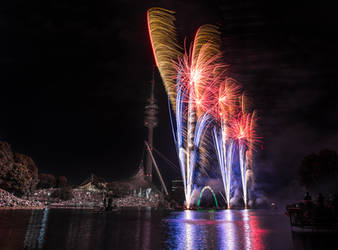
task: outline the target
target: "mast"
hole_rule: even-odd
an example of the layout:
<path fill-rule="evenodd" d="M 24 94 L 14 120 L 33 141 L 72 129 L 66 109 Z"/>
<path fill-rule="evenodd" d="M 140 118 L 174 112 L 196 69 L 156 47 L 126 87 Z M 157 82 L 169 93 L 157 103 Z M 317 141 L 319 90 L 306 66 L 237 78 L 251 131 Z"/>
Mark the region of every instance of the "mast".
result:
<path fill-rule="evenodd" d="M 150 98 L 148 99 L 148 103 L 145 107 L 145 117 L 144 124 L 148 129 L 148 139 L 147 141 L 149 145 L 151 150 L 152 150 L 153 146 L 153 131 L 156 126 L 157 128 L 158 122 L 157 116 L 158 112 L 158 106 L 156 103 L 157 101 L 154 96 L 154 89 L 155 85 L 154 74 L 155 68 L 153 68 L 153 74 L 151 83 L 152 85 Z M 153 164 L 151 156 L 151 152 L 147 151 L 146 162 L 145 173 L 146 179 L 149 183 L 150 185 L 152 182 L 152 170 Z"/>

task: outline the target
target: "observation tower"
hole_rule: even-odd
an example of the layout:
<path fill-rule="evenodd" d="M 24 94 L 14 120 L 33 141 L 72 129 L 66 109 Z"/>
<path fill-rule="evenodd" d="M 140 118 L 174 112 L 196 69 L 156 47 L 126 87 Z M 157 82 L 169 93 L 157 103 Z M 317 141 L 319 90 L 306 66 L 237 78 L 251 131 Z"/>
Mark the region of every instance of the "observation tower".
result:
<path fill-rule="evenodd" d="M 149 145 L 151 150 L 152 150 L 153 144 L 153 132 L 155 127 L 157 127 L 158 123 L 157 115 L 158 113 L 158 106 L 156 103 L 157 101 L 154 96 L 154 87 L 155 83 L 154 76 L 154 69 L 153 71 L 153 75 L 151 83 L 152 85 L 150 98 L 148 99 L 148 103 L 145 107 L 145 115 L 144 124 L 148 129 L 148 139 L 147 141 Z M 150 152 L 147 151 L 146 161 L 145 172 L 145 177 L 149 184 L 152 183 L 152 170 L 153 164 Z"/>

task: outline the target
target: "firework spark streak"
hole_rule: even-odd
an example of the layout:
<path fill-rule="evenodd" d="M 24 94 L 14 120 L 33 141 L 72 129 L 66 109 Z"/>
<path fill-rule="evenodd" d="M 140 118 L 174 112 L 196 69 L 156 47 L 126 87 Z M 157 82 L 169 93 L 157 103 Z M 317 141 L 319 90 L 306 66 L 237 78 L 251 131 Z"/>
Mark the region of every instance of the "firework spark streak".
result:
<path fill-rule="evenodd" d="M 220 33 L 217 27 L 213 25 L 202 25 L 197 31 L 190 48 L 183 53 L 183 49 L 178 43 L 176 36 L 175 19 L 174 12 L 160 8 L 152 8 L 147 12 L 148 30 L 155 60 L 168 95 L 168 99 L 171 107 L 169 112 L 171 124 L 184 186 L 185 198 L 187 209 L 191 204 L 193 195 L 195 191 L 195 171 L 197 167 L 204 169 L 208 160 L 211 141 L 205 134 L 209 128 L 213 127 L 211 132 L 222 178 L 228 208 L 230 208 L 231 192 L 231 178 L 233 166 L 233 158 L 238 148 L 244 205 L 247 206 L 247 176 L 248 170 L 252 170 L 252 162 L 253 148 L 256 141 L 255 130 L 255 113 L 249 114 L 246 111 L 244 95 L 238 98 L 241 90 L 236 81 L 225 74 L 227 66 L 221 62 L 220 43 Z"/>
<path fill-rule="evenodd" d="M 234 152 L 234 144 L 232 140 L 230 139 L 228 143 L 227 156 L 227 164 L 228 174 L 227 172 L 228 180 L 228 195 L 229 199 L 227 204 L 228 206 L 229 209 L 231 205 L 230 205 L 231 183 L 231 170 L 233 166 L 233 162 Z"/>
<path fill-rule="evenodd" d="M 162 8 L 155 7 L 148 10 L 147 13 L 147 18 L 148 30 L 154 57 L 155 57 L 156 66 L 157 66 L 159 70 L 165 87 L 173 108 L 175 108 L 175 100 L 176 96 L 175 89 L 175 83 L 174 79 L 176 76 L 177 72 L 175 71 L 173 62 L 177 60 L 178 57 L 182 56 L 182 49 L 177 41 L 176 28 L 174 23 L 175 21 L 174 11 L 167 10 Z"/>
<path fill-rule="evenodd" d="M 226 159 L 224 150 L 225 150 L 223 139 L 222 137 L 222 133 L 218 133 L 218 132 L 215 126 L 213 129 L 214 140 L 215 146 L 217 152 L 217 156 L 221 172 L 222 179 L 224 187 L 227 205 L 229 209 L 230 207 L 230 178 L 228 178 L 230 174 L 231 170 L 232 169 L 228 169 L 226 163 Z"/>
<path fill-rule="evenodd" d="M 201 143 L 201 139 L 204 135 L 204 132 L 208 127 L 213 119 L 206 110 L 210 109 L 212 103 L 209 99 L 212 92 L 213 85 L 215 85 L 214 77 L 216 73 L 215 70 L 221 64 L 217 63 L 219 56 L 215 55 L 216 47 L 213 43 L 209 41 L 204 44 L 202 42 L 207 34 L 216 34 L 215 26 L 208 25 L 200 28 L 197 33 L 189 51 L 185 53 L 183 57 L 178 59 L 176 66 L 177 77 L 176 78 L 176 98 L 175 102 L 176 106 L 176 112 L 175 116 L 176 120 L 176 129 L 175 133 L 178 154 L 185 191 L 186 207 L 190 206 L 194 182 L 194 173 L 198 157 L 204 157 L 206 151 Z"/>
<path fill-rule="evenodd" d="M 237 141 L 238 146 L 240 167 L 243 198 L 245 207 L 247 207 L 248 198 L 247 195 L 248 190 L 247 187 L 247 173 L 249 168 L 252 161 L 252 153 L 253 147 L 257 139 L 254 128 L 255 118 L 255 113 L 251 114 L 247 113 L 241 113 L 236 116 L 232 120 L 230 124 L 230 133 L 233 139 Z M 246 111 L 243 109 L 242 107 L 242 111 Z"/>
<path fill-rule="evenodd" d="M 198 149 L 200 148 L 201 138 L 203 138 L 205 132 L 212 122 L 213 121 L 213 117 L 207 113 L 205 113 L 197 119 L 197 122 L 195 122 L 196 116 L 194 109 L 193 100 L 191 92 L 189 92 L 188 103 L 186 104 L 186 94 L 187 89 L 184 89 L 184 82 L 180 82 L 180 77 L 178 77 L 177 82 L 176 114 L 175 116 L 176 120 L 176 131 L 173 130 L 174 138 L 176 138 L 176 144 L 180 165 L 182 177 L 184 184 L 185 191 L 186 205 L 189 209 L 193 190 L 193 182 L 194 172 L 198 155 Z M 188 114 L 184 115 L 185 107 L 187 104 L 188 106 Z M 186 130 L 188 135 L 185 143 L 185 139 L 184 141 Z M 187 120 L 183 119 L 187 115 Z"/>
<path fill-rule="evenodd" d="M 246 156 L 245 158 L 246 152 L 244 148 L 243 144 L 239 144 L 239 156 L 240 164 L 242 187 L 243 195 L 243 199 L 245 207 L 247 207 L 247 187 L 246 170 L 247 172 L 246 165 Z"/>

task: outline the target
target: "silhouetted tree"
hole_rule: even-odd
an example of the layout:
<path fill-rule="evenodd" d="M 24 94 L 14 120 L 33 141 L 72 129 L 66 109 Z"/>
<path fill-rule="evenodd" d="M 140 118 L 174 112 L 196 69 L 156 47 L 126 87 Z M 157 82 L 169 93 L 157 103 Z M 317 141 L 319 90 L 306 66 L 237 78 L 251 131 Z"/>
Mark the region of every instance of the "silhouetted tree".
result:
<path fill-rule="evenodd" d="M 28 168 L 30 176 L 31 176 L 31 183 L 30 190 L 31 192 L 34 191 L 38 183 L 38 169 L 35 164 L 35 163 L 32 159 L 32 158 L 26 155 L 18 153 L 15 153 L 14 155 L 14 159 L 16 163 L 24 165 Z"/>
<path fill-rule="evenodd" d="M 28 194 L 31 190 L 32 177 L 31 177 L 29 169 L 25 165 L 17 163 L 14 163 L 10 172 L 8 173 L 6 183 L 5 181 L 4 189 L 19 196 L 24 194 Z"/>
<path fill-rule="evenodd" d="M 41 173 L 39 176 L 38 188 L 42 189 L 43 188 L 52 188 L 56 186 L 56 179 L 54 175 L 50 174 Z"/>
<path fill-rule="evenodd" d="M 327 179 L 334 176 L 338 176 L 338 157 L 336 152 L 328 149 L 324 149 L 317 154 L 313 153 L 307 156 L 305 156 L 298 170 L 298 172 L 300 179 L 300 183 L 307 188 L 311 188 L 323 183 Z"/>
<path fill-rule="evenodd" d="M 0 187 L 4 189 L 17 195 L 21 195 L 26 194 L 30 192 L 36 188 L 37 180 L 38 170 L 33 160 L 29 157 L 25 155 L 16 153 L 17 154 L 13 154 L 10 145 L 6 142 L 0 142 Z"/>
<path fill-rule="evenodd" d="M 0 140 L 0 187 L 4 188 L 5 181 L 6 183 L 7 181 L 7 177 L 10 171 L 12 170 L 14 161 L 12 152 L 10 146 L 7 142 L 1 142 Z"/>
<path fill-rule="evenodd" d="M 67 180 L 68 179 L 64 176 L 59 176 L 57 179 L 57 187 L 62 188 L 67 186 L 68 185 Z"/>

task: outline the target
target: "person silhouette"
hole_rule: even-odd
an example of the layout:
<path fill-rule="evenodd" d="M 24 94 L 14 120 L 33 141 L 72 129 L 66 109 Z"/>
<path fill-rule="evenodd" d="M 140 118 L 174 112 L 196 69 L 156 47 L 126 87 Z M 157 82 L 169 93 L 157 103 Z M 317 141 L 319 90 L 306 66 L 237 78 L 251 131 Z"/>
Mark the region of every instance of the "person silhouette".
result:
<path fill-rule="evenodd" d="M 318 200 L 318 205 L 321 207 L 325 206 L 324 205 L 324 197 L 322 193 L 320 193 L 318 194 L 318 198 L 317 202 Z"/>
<path fill-rule="evenodd" d="M 308 201 L 312 200 L 312 198 L 309 193 L 310 192 L 306 192 L 304 199 L 304 200 Z"/>

